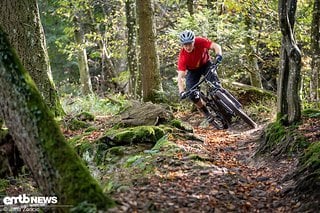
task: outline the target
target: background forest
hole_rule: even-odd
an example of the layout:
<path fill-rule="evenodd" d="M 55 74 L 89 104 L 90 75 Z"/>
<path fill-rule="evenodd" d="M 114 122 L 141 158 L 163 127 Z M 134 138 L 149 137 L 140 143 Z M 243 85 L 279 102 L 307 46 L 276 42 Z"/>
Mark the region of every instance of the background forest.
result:
<path fill-rule="evenodd" d="M 223 60 L 218 72 L 224 86 L 234 93 L 244 105 L 247 113 L 260 125 L 258 134 L 261 144 L 256 147 L 256 156 L 270 157 L 279 160 L 288 157 L 297 168 L 288 179 L 295 180 L 294 193 L 301 195 L 297 201 L 309 193 L 312 201 L 318 199 L 320 168 L 319 134 L 320 100 L 319 94 L 320 46 L 320 0 L 278 0 L 130 0 L 26 0 L 22 2 L 5 0 L 0 5 L 0 74 L 3 92 L 0 108 L 5 109 L 0 115 L 4 122 L 0 137 L 0 149 L 10 143 L 19 150 L 20 154 L 11 150 L 0 156 L 3 162 L 0 172 L 0 195 L 7 194 L 11 184 L 9 177 L 21 174 L 22 162 L 11 163 L 8 156 L 20 155 L 37 184 L 38 189 L 32 189 L 30 193 L 38 190 L 47 195 L 55 194 L 64 198 L 63 202 L 74 205 L 73 212 L 85 209 L 94 211 L 115 206 L 108 194 L 125 192 L 121 170 L 112 166 L 119 156 L 128 156 L 125 166 L 139 164 L 139 173 L 146 173 L 149 166 L 140 155 L 133 155 L 113 145 L 118 142 L 119 147 L 136 144 L 143 140 L 156 146 L 152 148 L 131 147 L 151 155 L 159 152 L 161 146 L 178 148 L 169 142 L 172 133 L 178 145 L 182 137 L 191 137 L 179 119 L 184 116 L 195 112 L 190 103 L 179 100 L 177 84 L 177 60 L 180 47 L 178 34 L 185 29 L 193 30 L 197 36 L 207 37 L 222 46 Z M 156 119 L 157 125 L 150 125 L 144 117 L 158 110 L 164 112 L 158 106 L 165 106 L 176 118 L 165 115 L 165 120 L 170 120 L 170 128 L 159 126 L 159 114 Z M 130 115 L 124 113 L 133 106 L 141 109 L 140 123 L 129 123 Z M 302 126 L 313 132 L 311 139 L 301 133 Z M 16 82 L 12 76 L 26 76 L 28 71 L 37 88 L 28 77 L 17 77 Z M 211 161 L 198 155 L 196 160 Z M 10 51 L 9 44 L 16 51 L 17 56 Z M 126 211 L 133 211 L 132 206 L 132 202 Z M 133 131 L 135 135 L 126 135 L 128 131 Z M 81 157 L 85 164 L 81 164 L 77 156 Z M 29 175 L 25 180 L 32 185 Z M 20 89 L 20 85 L 29 85 L 24 89 Z M 46 106 L 38 94 L 39 89 Z M 12 88 L 15 81 L 18 89 Z M 79 188 L 78 183 L 87 183 Z M 246 208 L 250 209 L 251 205 L 245 203 Z M 305 208 L 314 208 L 317 203 Z M 123 131 L 123 126 L 131 129 Z M 11 95 L 9 88 L 16 93 Z M 28 79 L 21 83 L 20 79 Z M 22 121 L 17 122 L 16 116 Z M 31 188 L 24 186 L 27 191 Z M 3 79 L 10 79 L 10 83 Z M 17 111 L 16 106 L 22 109 Z"/>
<path fill-rule="evenodd" d="M 175 87 L 171 82 L 176 73 L 176 62 L 179 49 L 178 34 L 185 29 L 192 29 L 200 36 L 206 36 L 221 45 L 223 49 L 225 62 L 220 71 L 221 78 L 250 84 L 250 73 L 260 73 L 262 88 L 276 92 L 276 79 L 279 62 L 281 36 L 277 16 L 278 1 L 245 1 L 241 2 L 235 1 L 155 1 L 154 6 L 154 25 L 161 80 L 165 94 L 177 98 Z M 68 94 L 82 91 L 71 87 L 79 85 L 80 81 L 77 52 L 78 48 L 85 48 L 87 55 L 87 61 L 94 92 L 99 95 L 114 90 L 114 84 L 118 85 L 116 89 L 127 95 L 133 95 L 129 91 L 129 78 L 138 78 L 138 73 L 133 73 L 137 76 L 130 75 L 130 68 L 134 71 L 138 70 L 138 63 L 133 63 L 131 68 L 129 62 L 137 59 L 128 54 L 129 49 L 138 57 L 137 40 L 137 25 L 135 17 L 135 1 L 55 1 L 54 4 L 44 3 L 40 1 L 42 20 L 46 35 L 53 77 L 59 90 Z M 312 50 L 311 45 L 311 26 L 313 6 L 311 1 L 299 1 L 296 19 L 295 36 L 303 56 L 303 65 L 302 69 L 303 83 L 301 91 L 302 99 L 307 104 L 310 99 L 310 82 Z M 83 37 L 82 43 L 75 42 L 75 33 L 79 29 Z M 138 89 L 134 95 L 140 95 Z M 139 88 L 139 82 L 135 86 Z"/>

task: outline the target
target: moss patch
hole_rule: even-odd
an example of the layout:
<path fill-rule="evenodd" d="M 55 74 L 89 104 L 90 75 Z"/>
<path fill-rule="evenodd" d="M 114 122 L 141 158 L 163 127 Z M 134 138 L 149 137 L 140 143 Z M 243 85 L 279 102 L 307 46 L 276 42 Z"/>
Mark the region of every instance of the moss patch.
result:
<path fill-rule="evenodd" d="M 124 145 L 142 143 L 150 143 L 154 144 L 158 140 L 165 134 L 165 132 L 162 128 L 155 126 L 137 126 L 139 127 L 135 127 L 120 129 L 114 129 L 107 132 L 104 137 L 103 137 L 98 140 L 103 140 L 107 139 L 112 140 L 113 143 L 120 145 Z"/>
<path fill-rule="evenodd" d="M 320 196 L 320 141 L 319 141 L 315 143 L 314 143 L 307 148 L 304 154 L 300 159 L 299 163 L 298 168 L 294 174 L 293 176 L 295 181 L 296 181 L 296 185 L 295 190 L 297 194 L 302 194 L 303 196 L 306 194 L 309 196 L 313 196 L 318 198 L 319 200 Z"/>
<path fill-rule="evenodd" d="M 86 112 L 82 112 L 76 115 L 77 120 L 82 121 L 94 121 L 95 118 L 94 115 L 90 114 L 92 113 Z"/>
<path fill-rule="evenodd" d="M 257 150 L 256 155 L 268 155 L 273 156 L 279 158 L 283 156 L 293 155 L 306 148 L 307 144 L 305 137 L 300 134 L 297 130 L 297 126 L 291 126 L 287 127 L 283 125 L 279 118 L 277 121 L 268 125 L 263 135 L 263 139 Z"/>

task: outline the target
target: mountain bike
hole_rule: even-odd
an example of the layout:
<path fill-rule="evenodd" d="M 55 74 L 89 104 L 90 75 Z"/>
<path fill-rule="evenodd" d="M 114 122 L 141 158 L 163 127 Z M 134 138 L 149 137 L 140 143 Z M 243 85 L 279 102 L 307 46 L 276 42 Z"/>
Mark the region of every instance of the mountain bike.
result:
<path fill-rule="evenodd" d="M 212 80 L 216 75 L 218 64 L 214 64 L 209 67 L 207 74 L 195 85 L 192 88 L 185 92 L 184 96 L 180 99 L 184 99 L 191 95 L 194 91 L 200 90 L 200 98 L 204 101 L 207 108 L 211 115 L 208 121 L 213 126 L 218 129 L 226 129 L 230 127 L 233 117 L 239 117 L 252 128 L 256 128 L 257 124 L 243 111 L 241 103 L 227 90 L 220 85 L 220 83 Z M 205 83 L 203 89 L 203 83 Z"/>

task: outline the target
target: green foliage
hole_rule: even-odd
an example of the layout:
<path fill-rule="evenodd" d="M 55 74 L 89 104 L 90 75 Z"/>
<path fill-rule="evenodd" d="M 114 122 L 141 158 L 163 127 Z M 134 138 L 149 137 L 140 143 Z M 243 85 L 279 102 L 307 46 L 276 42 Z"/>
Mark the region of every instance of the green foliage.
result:
<path fill-rule="evenodd" d="M 165 149 L 169 149 L 177 147 L 177 145 L 173 143 L 168 140 L 168 135 L 166 135 L 164 136 L 158 140 L 156 144 L 153 146 L 152 150 L 160 150 L 158 151 Z"/>
<path fill-rule="evenodd" d="M 300 163 L 303 164 L 304 164 L 310 168 L 319 168 L 320 170 L 320 141 L 319 141 L 312 144 L 307 148 L 303 157 L 302 158 Z"/>
<path fill-rule="evenodd" d="M 83 96 L 83 97 L 67 95 L 61 97 L 61 101 L 66 114 L 71 115 L 75 115 L 84 112 L 84 111 L 89 112 L 94 116 L 110 115 L 119 113 L 121 111 L 126 108 L 127 103 L 128 103 L 124 96 L 119 95 L 121 94 L 117 94 L 113 96 L 113 99 L 117 100 L 117 104 L 112 100 L 109 98 L 100 98 L 99 96 L 93 95 Z"/>
<path fill-rule="evenodd" d="M 6 188 L 8 187 L 9 183 L 9 181 L 5 179 L 0 179 L 0 195 L 1 197 L 5 195 L 6 193 Z"/>
<path fill-rule="evenodd" d="M 81 203 L 70 209 L 70 212 L 75 213 L 94 213 L 98 212 L 97 207 L 96 205 L 88 203 L 89 202 L 85 201 Z"/>
<path fill-rule="evenodd" d="M 298 153 L 302 150 L 306 148 L 308 145 L 304 136 L 300 134 L 297 130 L 297 126 L 284 126 L 281 118 L 279 118 L 274 122 L 269 124 L 266 129 L 264 133 L 263 141 L 260 145 L 256 153 L 257 155 L 264 154 L 272 156 L 278 158 L 285 156 L 291 156 Z"/>
<path fill-rule="evenodd" d="M 83 121 L 73 118 L 74 119 L 70 119 L 72 120 L 68 123 L 67 128 L 71 130 L 78 130 L 82 129 L 87 128 L 91 125 L 89 124 L 84 121 Z"/>
<path fill-rule="evenodd" d="M 316 109 L 308 108 L 310 109 L 306 109 L 302 111 L 302 115 L 310 118 L 320 118 L 320 110 Z"/>

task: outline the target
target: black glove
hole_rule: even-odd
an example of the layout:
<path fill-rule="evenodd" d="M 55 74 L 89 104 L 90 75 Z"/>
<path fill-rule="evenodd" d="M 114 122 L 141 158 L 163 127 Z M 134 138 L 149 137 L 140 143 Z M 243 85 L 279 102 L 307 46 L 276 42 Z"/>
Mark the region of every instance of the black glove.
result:
<path fill-rule="evenodd" d="M 186 93 L 187 92 L 184 91 L 180 92 L 179 96 L 180 94 L 180 99 L 184 99 L 188 96 L 186 96 Z"/>
<path fill-rule="evenodd" d="M 221 56 L 223 55 L 218 55 L 220 54 L 216 55 L 215 60 L 215 64 L 217 64 L 221 63 L 223 57 Z"/>

